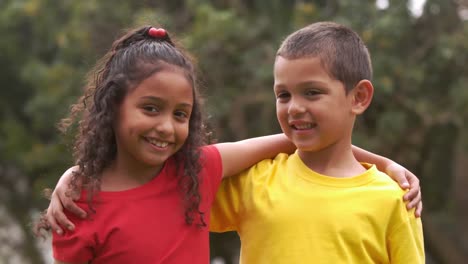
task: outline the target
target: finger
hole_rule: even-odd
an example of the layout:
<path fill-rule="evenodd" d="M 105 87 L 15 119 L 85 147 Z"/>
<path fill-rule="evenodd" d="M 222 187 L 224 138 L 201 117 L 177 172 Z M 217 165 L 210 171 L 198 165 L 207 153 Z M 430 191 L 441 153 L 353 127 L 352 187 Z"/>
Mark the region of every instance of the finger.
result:
<path fill-rule="evenodd" d="M 421 217 L 423 208 L 423 203 L 421 202 L 419 202 L 416 208 L 415 212 L 415 216 L 417 217 Z"/>
<path fill-rule="evenodd" d="M 55 218 L 59 225 L 60 225 L 71 231 L 73 231 L 75 227 L 73 223 L 69 220 L 63 212 L 64 211 L 55 211 L 53 214 L 53 218 Z"/>
<path fill-rule="evenodd" d="M 63 234 L 63 230 L 52 215 L 52 214 L 47 213 L 46 217 L 49 225 L 53 231 L 54 230 L 57 234 L 61 235 Z"/>
<path fill-rule="evenodd" d="M 414 174 L 410 173 L 407 174 L 410 185 L 410 189 L 409 190 L 404 196 L 404 200 L 406 201 L 410 201 L 412 200 L 419 195 L 420 197 L 420 184 L 419 180 Z"/>
<path fill-rule="evenodd" d="M 63 206 L 70 212 L 82 218 L 86 218 L 87 214 L 86 211 L 81 208 L 74 202 L 70 199 L 66 199 L 68 200 L 63 201 Z"/>
<path fill-rule="evenodd" d="M 416 198 L 417 198 L 420 192 L 419 186 L 418 188 L 412 187 L 411 186 L 409 190 L 404 196 L 404 201 L 412 201 Z"/>
<path fill-rule="evenodd" d="M 78 200 L 80 198 L 80 194 L 78 191 L 74 191 L 70 189 L 66 190 L 68 191 L 63 192 L 59 190 L 58 190 L 56 195 L 58 200 L 62 203 L 64 208 L 65 208 L 70 212 L 82 218 L 86 218 L 86 212 L 78 206 L 77 205 L 74 201 Z"/>
<path fill-rule="evenodd" d="M 409 171 L 406 171 L 405 175 L 408 181 L 413 188 L 413 186 L 415 187 L 419 187 L 420 183 L 419 179 L 414 174 Z"/>
<path fill-rule="evenodd" d="M 411 209 L 416 207 L 421 201 L 421 192 L 418 192 L 416 196 L 408 202 L 406 206 L 408 208 L 406 209 Z"/>
<path fill-rule="evenodd" d="M 406 177 L 405 171 L 403 170 L 400 170 L 396 171 L 392 171 L 392 173 L 394 180 L 398 182 L 398 183 L 402 189 L 407 189 L 410 187 L 410 183 L 408 181 Z"/>
<path fill-rule="evenodd" d="M 64 204 L 61 203 L 60 197 L 60 193 L 58 192 L 54 192 L 49 206 L 48 212 L 50 212 L 50 214 L 48 213 L 49 218 L 53 218 L 53 221 L 57 221 L 60 226 L 65 228 L 69 230 L 74 230 L 75 226 L 74 225 L 67 217 L 64 213 L 64 207 L 67 208 Z M 67 197 L 63 198 L 69 201 L 69 203 L 73 203 L 69 197 Z"/>
<path fill-rule="evenodd" d="M 54 222 L 58 225 L 62 227 L 64 227 L 69 230 L 73 230 L 74 229 L 74 225 L 67 218 L 64 213 L 64 208 L 62 204 L 61 204 L 57 194 L 54 192 L 48 209 L 47 216 L 50 223 Z"/>
<path fill-rule="evenodd" d="M 406 190 L 406 189 L 410 188 L 410 183 L 409 183 L 404 175 L 400 175 L 400 173 L 396 178 L 397 181 L 402 189 Z"/>
<path fill-rule="evenodd" d="M 387 167 L 387 174 L 392 178 L 399 184 L 401 188 L 406 190 L 407 189 L 410 187 L 410 183 L 408 181 L 406 174 L 406 169 L 403 167 L 402 166 L 393 164 Z"/>
<path fill-rule="evenodd" d="M 418 177 L 411 172 L 407 170 L 405 174 L 407 178 L 410 185 L 410 189 L 406 195 L 405 196 L 405 201 L 408 201 L 413 199 L 417 196 L 421 189 L 419 185 L 419 181 Z"/>

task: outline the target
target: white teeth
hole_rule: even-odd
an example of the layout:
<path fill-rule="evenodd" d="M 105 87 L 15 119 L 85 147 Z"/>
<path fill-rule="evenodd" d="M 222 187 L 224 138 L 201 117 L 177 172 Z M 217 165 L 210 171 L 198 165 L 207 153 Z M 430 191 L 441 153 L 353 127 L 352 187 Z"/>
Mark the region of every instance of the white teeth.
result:
<path fill-rule="evenodd" d="M 156 142 L 155 145 L 159 147 L 163 148 L 168 146 L 168 143 L 166 142 Z"/>
<path fill-rule="evenodd" d="M 154 139 L 148 139 L 149 142 L 154 145 L 158 147 L 163 148 L 167 147 L 169 144 L 168 142 L 158 141 Z"/>
<path fill-rule="evenodd" d="M 312 124 L 308 123 L 310 124 L 295 125 L 295 128 L 299 130 L 309 129 L 312 128 Z"/>

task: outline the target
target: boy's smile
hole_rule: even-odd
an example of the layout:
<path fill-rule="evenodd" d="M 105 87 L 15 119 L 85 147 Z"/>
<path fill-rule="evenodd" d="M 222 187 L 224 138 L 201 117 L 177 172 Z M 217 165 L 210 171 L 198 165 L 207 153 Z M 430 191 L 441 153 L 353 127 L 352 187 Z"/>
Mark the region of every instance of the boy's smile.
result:
<path fill-rule="evenodd" d="M 355 117 L 351 110 L 352 101 L 351 90 L 347 95 L 344 85 L 339 81 L 332 78 L 324 68 L 319 58 L 311 57 L 289 60 L 279 56 L 275 60 L 274 71 L 275 82 L 274 89 L 276 98 L 277 118 L 284 133 L 290 138 L 300 151 L 314 152 L 322 150 L 330 146 L 350 146 L 351 131 Z"/>

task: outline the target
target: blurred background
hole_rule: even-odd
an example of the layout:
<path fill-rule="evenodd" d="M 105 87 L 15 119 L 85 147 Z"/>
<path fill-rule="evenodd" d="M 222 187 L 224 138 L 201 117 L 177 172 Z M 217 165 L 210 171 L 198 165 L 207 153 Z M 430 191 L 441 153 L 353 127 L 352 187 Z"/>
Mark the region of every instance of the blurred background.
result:
<path fill-rule="evenodd" d="M 0 263 L 50 263 L 49 242 L 34 239 L 30 230 L 31 221 L 49 202 L 41 195 L 44 187 L 53 187 L 63 171 L 72 164 L 68 139 L 62 137 L 56 129 L 56 123 L 67 114 L 68 107 L 81 93 L 86 73 L 105 52 L 122 29 L 143 24 L 162 25 L 174 35 L 198 58 L 211 126 L 218 141 L 231 141 L 280 131 L 275 115 L 275 101 L 272 90 L 272 67 L 277 47 L 286 35 L 307 24 L 322 20 L 331 20 L 350 26 L 360 34 L 369 47 L 373 59 L 375 96 L 372 105 L 357 123 L 354 144 L 397 161 L 415 173 L 421 180 L 424 204 L 423 217 L 428 263 L 468 263 L 468 111 L 468 2 L 461 0 L 358 0 L 289 0 L 168 0 L 164 1 L 84 0 L 0 0 Z M 212 263 L 237 263 L 239 242 L 236 233 L 212 234 Z"/>

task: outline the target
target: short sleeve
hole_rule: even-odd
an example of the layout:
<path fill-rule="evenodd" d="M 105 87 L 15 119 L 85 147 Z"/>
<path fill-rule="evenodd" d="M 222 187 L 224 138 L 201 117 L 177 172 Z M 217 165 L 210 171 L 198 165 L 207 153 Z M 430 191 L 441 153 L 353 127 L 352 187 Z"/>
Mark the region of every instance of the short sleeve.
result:
<path fill-rule="evenodd" d="M 239 227 L 238 226 L 239 220 L 246 204 L 245 199 L 248 199 L 253 191 L 253 180 L 260 178 L 258 173 L 266 170 L 271 160 L 264 160 L 236 175 L 229 177 L 223 179 L 216 195 L 216 197 L 211 210 L 211 216 L 210 231 L 215 232 L 237 231 Z"/>
<path fill-rule="evenodd" d="M 216 193 L 220 185 L 222 177 L 222 163 L 221 156 L 217 148 L 213 145 L 209 145 L 201 148 L 201 155 L 200 159 L 202 166 L 202 181 L 203 187 L 209 194 L 210 201 L 213 201 Z"/>
<path fill-rule="evenodd" d="M 391 263 L 421 263 L 421 264 L 425 263 L 424 242 L 421 218 L 416 218 L 414 215 L 414 210 L 408 212 L 403 206 L 399 215 L 404 216 L 398 220 L 400 220 L 400 224 L 390 231 L 389 238 L 389 250 Z"/>
<path fill-rule="evenodd" d="M 239 180 L 241 175 L 235 175 L 237 176 L 232 176 L 223 180 L 218 191 L 214 202 L 211 210 L 211 214 L 210 231 L 215 232 L 222 232 L 233 231 L 237 230 L 237 221 L 240 209 L 241 201 L 240 202 L 241 195 L 240 190 L 241 192 L 240 184 Z"/>
<path fill-rule="evenodd" d="M 244 220 L 246 212 L 251 210 L 256 206 L 252 199 L 259 193 L 259 188 L 263 188 L 267 183 L 269 178 L 273 177 L 278 165 L 289 157 L 285 154 L 279 154 L 274 160 L 268 159 L 262 160 L 251 167 L 236 175 L 229 177 L 223 179 L 217 193 L 212 207 L 211 214 L 210 231 L 216 232 L 239 231 L 239 224 Z"/>
<path fill-rule="evenodd" d="M 66 231 L 63 235 L 59 235 L 54 232 L 52 241 L 53 255 L 54 259 L 64 262 L 86 262 L 91 260 L 94 256 L 94 249 L 92 241 L 93 241 L 89 231 L 89 221 L 85 219 L 81 219 L 75 216 L 70 213 L 67 213 L 67 217 L 75 224 L 75 231 Z"/>

